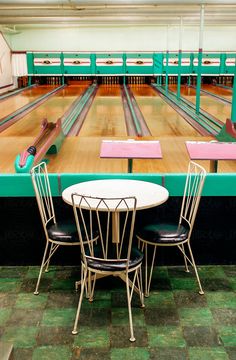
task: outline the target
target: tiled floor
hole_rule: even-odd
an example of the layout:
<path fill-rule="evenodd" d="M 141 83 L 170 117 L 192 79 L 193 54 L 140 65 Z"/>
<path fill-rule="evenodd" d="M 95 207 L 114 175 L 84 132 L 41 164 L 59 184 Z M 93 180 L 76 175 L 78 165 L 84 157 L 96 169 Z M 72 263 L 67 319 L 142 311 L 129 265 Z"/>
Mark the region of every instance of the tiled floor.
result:
<path fill-rule="evenodd" d="M 203 296 L 198 295 L 194 275 L 186 274 L 181 267 L 161 267 L 155 269 L 151 296 L 145 300 L 145 309 L 138 308 L 138 300 L 134 297 L 133 314 L 136 340 L 135 344 L 129 342 L 128 320 L 126 302 L 125 284 L 115 278 L 106 278 L 97 281 L 95 299 L 91 305 L 85 298 L 83 303 L 79 331 L 78 335 L 71 334 L 79 294 L 74 293 L 74 281 L 79 278 L 79 269 L 72 267 L 61 267 L 52 269 L 49 273 L 44 275 L 38 296 L 32 295 L 37 276 L 38 267 L 0 267 L 0 340 L 12 342 L 14 346 L 13 360 L 74 360 L 79 359 L 93 360 L 97 359 L 108 360 L 142 360 L 146 359 L 185 360 L 236 360 L 236 266 L 201 266 L 199 270 L 205 292 Z"/>

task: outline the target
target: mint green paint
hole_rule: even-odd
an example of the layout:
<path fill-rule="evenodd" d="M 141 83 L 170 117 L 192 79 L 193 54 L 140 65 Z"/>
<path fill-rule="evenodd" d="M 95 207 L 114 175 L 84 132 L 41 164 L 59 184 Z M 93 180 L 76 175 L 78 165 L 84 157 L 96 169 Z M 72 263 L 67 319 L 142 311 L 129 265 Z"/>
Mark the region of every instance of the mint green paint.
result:
<path fill-rule="evenodd" d="M 163 66 L 164 53 L 158 53 L 110 53 L 80 53 L 76 52 L 72 53 L 63 52 L 57 53 L 48 52 L 40 53 L 27 52 L 27 59 L 28 75 L 51 75 L 55 74 L 72 75 L 113 75 L 121 75 L 125 74 L 134 75 L 157 75 L 166 74 L 166 69 L 168 75 L 178 75 L 179 71 L 177 66 Z M 215 74 L 232 74 L 234 71 L 233 66 L 226 66 L 225 62 L 227 58 L 235 58 L 235 53 L 210 53 L 204 53 L 203 57 L 207 59 L 220 58 L 220 66 L 203 66 L 201 70 L 202 75 Z M 181 64 L 181 75 L 188 74 L 198 74 L 198 66 L 194 65 L 193 60 L 199 56 L 197 53 L 182 52 L 182 58 L 190 58 L 190 65 Z M 60 66 L 56 66 L 50 65 L 46 66 L 34 66 L 34 57 L 41 58 L 60 58 L 61 62 Z M 123 64 L 119 66 L 96 66 L 96 58 L 108 59 L 111 58 L 123 58 Z M 130 59 L 149 58 L 153 60 L 153 66 L 134 66 L 130 65 L 126 66 L 126 58 Z M 91 63 L 87 66 L 74 66 L 64 65 L 64 59 L 68 59 L 70 58 L 77 58 L 79 59 L 90 58 Z M 169 59 L 178 59 L 178 53 L 169 53 L 168 55 Z"/>
<path fill-rule="evenodd" d="M 163 54 L 161 53 L 154 53 L 153 56 L 153 71 L 154 75 L 161 75 L 163 72 Z"/>
<path fill-rule="evenodd" d="M 63 73 L 67 75 L 79 75 L 83 76 L 88 74 L 92 74 L 93 73 L 92 68 L 92 62 L 90 57 L 90 53 L 82 53 L 84 54 L 78 53 L 64 53 L 63 56 L 65 60 L 69 59 L 73 59 L 73 58 L 79 61 L 82 61 L 87 58 L 88 59 L 90 59 L 90 64 L 81 66 L 71 65 L 64 65 L 64 71 Z"/>
<path fill-rule="evenodd" d="M 154 71 L 154 66 L 146 66 L 141 64 L 139 65 L 127 65 L 127 62 L 126 64 L 126 72 L 127 74 L 140 75 L 153 75 Z M 153 60 L 153 53 L 127 53 L 126 55 L 126 59 L 139 59 L 139 57 L 141 61 L 142 58 L 151 59 Z"/>
<path fill-rule="evenodd" d="M 91 73 L 94 74 L 96 73 L 96 54 L 90 54 L 90 59 L 91 63 L 90 68 L 91 66 Z"/>
<path fill-rule="evenodd" d="M 102 66 L 100 66 L 96 65 L 96 74 L 101 75 L 99 74 L 110 75 L 123 75 L 124 71 L 124 65 L 125 64 L 115 65 L 111 63 L 109 66 L 109 64 Z M 96 55 L 96 59 L 97 61 L 101 59 L 105 61 L 106 62 L 112 61 L 113 58 L 115 62 L 116 59 L 122 59 L 123 61 L 123 56 L 122 54 L 110 53 L 106 53 L 100 54 L 100 53 Z"/>
<path fill-rule="evenodd" d="M 2 174 L 0 177 L 0 197 L 26 197 L 35 196 L 31 179 L 31 175 L 29 173 L 25 174 Z M 54 196 L 58 196 L 60 195 L 59 190 L 58 174 L 50 174 L 50 182 L 52 189 L 52 195 Z"/>
<path fill-rule="evenodd" d="M 60 53 L 61 67 L 61 74 L 64 74 L 65 73 L 64 66 L 64 56 L 63 52 Z"/>
<path fill-rule="evenodd" d="M 74 184 L 86 181 L 101 179 L 131 179 L 151 182 L 165 186 L 168 189 L 170 196 L 182 196 L 186 178 L 186 174 L 169 174 L 163 173 L 163 174 L 119 173 L 65 173 L 61 174 L 49 174 L 50 182 L 53 196 L 61 196 L 61 192 L 67 187 Z M 35 196 L 31 180 L 30 174 L 2 174 L 0 177 L 0 197 L 26 197 Z M 235 185 L 236 181 L 236 174 L 232 173 L 220 173 L 214 174 L 212 173 L 207 175 L 203 191 L 203 196 L 236 196 L 236 189 Z"/>
<path fill-rule="evenodd" d="M 192 74 L 194 73 L 194 54 L 192 53 L 190 53 L 190 62 L 189 73 Z"/>
<path fill-rule="evenodd" d="M 226 67 L 225 63 L 226 59 L 226 54 L 222 53 L 221 55 L 220 53 L 220 65 L 219 74 L 224 74 L 226 70 L 225 65 Z"/>
<path fill-rule="evenodd" d="M 27 64 L 28 74 L 34 74 L 34 56 L 32 52 L 27 52 L 26 58 L 27 60 Z"/>
<path fill-rule="evenodd" d="M 37 58 L 42 58 L 49 59 L 56 58 L 60 60 L 61 60 L 61 53 L 48 53 L 44 52 L 46 53 L 33 53 L 33 60 L 32 58 L 33 64 L 33 74 L 38 75 L 51 75 L 55 74 L 60 75 L 63 73 L 62 70 L 62 64 L 60 61 L 60 65 L 57 66 L 53 65 L 35 65 L 34 63 L 34 59 Z"/>
<path fill-rule="evenodd" d="M 177 91 L 177 99 L 180 99 L 181 95 L 181 68 L 182 54 L 181 49 L 178 54 L 178 76 Z"/>
<path fill-rule="evenodd" d="M 35 155 L 30 155 L 28 156 L 24 166 L 22 168 L 20 165 L 20 155 L 19 153 L 16 157 L 14 165 L 16 173 L 26 173 L 30 172 L 30 170 L 33 166 L 35 157 L 33 156 Z"/>

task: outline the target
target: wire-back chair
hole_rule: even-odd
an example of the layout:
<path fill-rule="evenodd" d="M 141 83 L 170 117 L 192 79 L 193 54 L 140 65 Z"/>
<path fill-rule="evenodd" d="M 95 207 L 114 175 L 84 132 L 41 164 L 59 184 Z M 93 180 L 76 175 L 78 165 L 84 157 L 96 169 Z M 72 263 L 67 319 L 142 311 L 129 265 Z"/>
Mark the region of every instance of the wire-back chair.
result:
<path fill-rule="evenodd" d="M 73 220 L 73 215 L 71 220 L 63 220 L 62 222 L 58 222 L 56 218 L 48 174 L 47 167 L 45 162 L 41 162 L 41 163 L 35 166 L 31 170 L 31 174 L 32 180 L 37 202 L 42 223 L 46 239 L 46 242 L 43 256 L 36 286 L 34 293 L 36 296 L 39 292 L 39 287 L 42 275 L 43 270 L 48 271 L 51 258 L 59 247 L 60 246 L 79 246 L 79 241 L 76 226 Z"/>
<path fill-rule="evenodd" d="M 183 254 L 186 272 L 189 272 L 188 263 L 193 267 L 199 287 L 199 293 L 204 294 L 191 248 L 190 241 L 191 236 L 200 201 L 206 174 L 206 170 L 198 164 L 190 160 L 188 167 L 188 170 L 184 190 L 181 209 L 178 223 L 160 223 L 156 222 L 151 224 L 146 225 L 138 232 L 137 237 L 140 243 L 140 247 L 145 254 L 145 296 L 149 296 L 151 282 L 157 247 L 162 246 L 168 247 L 177 246 L 181 253 Z M 148 274 L 148 247 L 153 247 L 150 270 Z M 186 245 L 188 250 L 189 256 L 186 253 Z"/>
<path fill-rule="evenodd" d="M 90 301 L 93 301 L 95 282 L 97 277 L 107 276 L 111 275 L 120 277 L 126 284 L 130 331 L 130 341 L 135 341 L 132 318 L 131 303 L 134 291 L 138 293 L 142 308 L 144 305 L 143 299 L 141 266 L 143 258 L 143 254 L 138 248 L 133 245 L 133 238 L 136 210 L 136 197 L 116 198 L 101 198 L 86 196 L 78 194 L 72 194 L 72 201 L 76 224 L 81 247 L 81 264 L 82 268 L 81 291 L 74 326 L 72 333 L 77 335 L 77 330 L 84 290 L 87 281 L 90 288 L 88 292 Z M 97 230 L 99 235 L 96 242 L 92 235 Z M 90 281 L 93 277 L 95 281 Z"/>

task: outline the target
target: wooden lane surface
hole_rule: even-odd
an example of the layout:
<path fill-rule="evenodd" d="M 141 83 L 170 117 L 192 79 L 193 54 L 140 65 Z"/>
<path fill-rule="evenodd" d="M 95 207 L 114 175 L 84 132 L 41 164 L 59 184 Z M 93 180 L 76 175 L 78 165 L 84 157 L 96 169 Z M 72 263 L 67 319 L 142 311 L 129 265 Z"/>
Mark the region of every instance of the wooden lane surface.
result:
<path fill-rule="evenodd" d="M 218 100 L 206 95 L 201 94 L 200 101 L 200 107 L 207 112 L 223 122 L 224 124 L 226 121 L 226 119 L 231 117 L 231 105 L 229 104 L 224 104 Z M 188 88 L 187 86 L 181 86 L 181 95 L 188 100 L 194 103 L 195 105 L 196 99 L 196 90 L 192 88 Z M 176 92 L 177 86 L 178 85 L 171 85 L 169 90 Z M 209 89 L 206 86 L 204 90 L 205 90 Z"/>
<path fill-rule="evenodd" d="M 147 125 L 153 136 L 201 136 L 196 130 L 169 105 L 161 98 L 151 86 L 147 85 L 130 85 L 131 89 L 133 93 L 141 111 L 144 116 Z"/>
<path fill-rule="evenodd" d="M 212 85 L 210 85 L 202 84 L 201 88 L 204 90 L 209 91 L 209 92 L 217 95 L 221 97 L 226 99 L 227 100 L 232 101 L 232 90 L 227 89 L 225 88 Z"/>
<path fill-rule="evenodd" d="M 101 143 L 103 139 L 108 139 L 125 140 L 130 137 L 123 135 L 119 135 L 114 131 L 107 135 L 104 128 L 104 134 L 99 133 L 97 136 L 87 136 L 69 137 L 65 139 L 58 154 L 46 156 L 50 159 L 48 166 L 49 172 L 60 173 L 72 172 L 91 173 L 101 172 L 104 173 L 127 173 L 127 159 L 100 159 L 100 152 Z M 186 172 L 187 166 L 189 159 L 185 144 L 186 140 L 200 141 L 208 141 L 213 139 L 210 137 L 199 137 L 199 135 L 194 135 L 188 134 L 184 136 L 180 135 L 176 136 L 174 131 L 169 137 L 168 134 L 158 136 L 140 138 L 140 140 L 159 140 L 161 144 L 163 159 L 148 160 L 136 159 L 133 162 L 133 172 L 138 173 L 177 173 Z M 14 173 L 14 162 L 17 154 L 18 154 L 32 143 L 35 137 L 29 134 L 19 128 L 20 136 L 0 136 L 0 173 Z M 114 98 L 120 99 L 119 114 L 116 114 L 116 121 L 119 122 L 123 114 L 123 110 L 121 98 L 115 94 L 119 93 L 119 85 L 110 90 L 106 85 L 100 89 L 101 101 L 96 109 L 98 118 L 112 117 L 110 105 L 104 107 L 103 104 L 110 97 L 111 101 Z M 219 172 L 236 172 L 236 161 L 219 161 Z M 79 88 L 73 89 L 69 87 L 66 93 L 68 97 L 73 101 L 74 92 Z M 210 161 L 198 161 L 209 171 Z M 153 113 L 149 105 L 145 107 L 147 118 L 149 113 Z M 148 95 L 155 101 L 158 97 L 154 91 L 153 95 Z M 140 91 L 144 96 L 146 91 L 144 87 L 140 87 Z M 55 97 L 59 103 L 63 101 L 63 97 Z M 31 118 L 34 128 L 36 122 L 34 118 Z M 51 111 L 58 111 L 56 103 L 55 109 L 51 108 Z M 168 109 L 163 110 L 162 117 Z M 52 114 L 51 121 L 56 120 Z M 94 123 L 98 119 L 94 117 Z M 36 134 L 39 133 L 37 128 Z"/>
<path fill-rule="evenodd" d="M 24 91 L 20 93 L 5 99 L 5 100 L 0 101 L 0 117 L 1 119 L 9 115 L 20 108 L 29 103 L 35 100 L 41 96 L 49 92 L 55 88 L 57 86 L 36 86 Z"/>
<path fill-rule="evenodd" d="M 88 85 L 82 86 L 69 86 L 65 88 L 50 98 L 44 103 L 40 106 L 36 108 L 31 112 L 11 126 L 1 133 L 0 132 L 0 137 L 13 136 L 32 136 L 36 137 L 40 131 L 42 121 L 45 117 L 49 122 L 55 122 L 64 114 L 79 95 L 81 95 L 87 86 Z"/>
<path fill-rule="evenodd" d="M 90 109 L 87 115 L 83 125 L 79 133 L 79 136 L 86 136 L 84 137 L 93 136 L 123 136 L 127 135 L 124 113 L 121 95 L 120 86 L 116 85 L 108 86 L 110 85 L 100 85 L 97 92 Z"/>
<path fill-rule="evenodd" d="M 51 159 L 48 165 L 48 170 L 51 172 L 57 172 L 61 173 L 72 172 L 93 173 L 100 172 L 123 173 L 127 172 L 127 160 L 119 160 L 117 161 L 113 159 L 100 159 L 100 153 L 101 141 L 105 138 L 97 137 L 83 137 L 79 136 L 77 137 L 67 137 L 64 141 L 61 148 L 59 153 L 56 155 L 51 155 L 50 158 Z"/>
<path fill-rule="evenodd" d="M 66 173 L 69 172 L 94 173 L 127 173 L 127 159 L 100 159 L 100 150 L 102 139 L 112 139 L 109 137 L 70 137 L 65 139 L 58 155 L 50 155 L 50 160 L 48 167 L 50 172 Z M 139 140 L 159 140 L 161 144 L 163 159 L 133 159 L 133 173 L 177 173 L 186 172 L 189 160 L 190 160 L 185 145 L 185 141 L 190 140 L 195 141 L 199 141 L 199 137 L 191 136 L 186 137 L 144 137 Z M 236 172 L 236 161 L 218 161 L 219 168 L 218 172 Z M 196 161 L 205 167 L 208 172 L 210 171 L 210 161 Z M 209 141 L 214 138 L 209 137 L 201 137 L 201 141 Z M 116 140 L 122 140 L 127 139 L 127 137 L 117 137 Z"/>

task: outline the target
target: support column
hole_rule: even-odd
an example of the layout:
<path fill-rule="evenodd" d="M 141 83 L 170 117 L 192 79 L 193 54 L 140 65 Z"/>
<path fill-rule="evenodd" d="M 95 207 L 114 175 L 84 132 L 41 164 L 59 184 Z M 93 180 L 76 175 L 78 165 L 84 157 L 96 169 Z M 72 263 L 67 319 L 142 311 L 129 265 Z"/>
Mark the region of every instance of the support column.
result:
<path fill-rule="evenodd" d="M 203 53 L 202 55 L 203 43 L 203 36 L 204 18 L 204 5 L 201 5 L 200 23 L 199 42 L 198 62 L 197 84 L 196 89 L 196 114 L 199 114 L 200 110 L 200 100 L 201 82 L 201 75 L 202 61 Z"/>
<path fill-rule="evenodd" d="M 168 93 L 168 68 L 169 64 L 168 66 L 169 62 L 169 26 L 167 26 L 167 44 L 166 59 L 166 72 L 165 87 L 166 93 Z"/>
<path fill-rule="evenodd" d="M 178 74 L 177 91 L 177 99 L 180 99 L 181 95 L 181 71 L 182 53 L 182 31 L 183 25 L 182 16 L 180 19 L 179 37 L 179 45 L 178 62 Z"/>
<path fill-rule="evenodd" d="M 236 124 L 236 59 L 235 57 L 235 61 L 234 78 L 233 86 L 232 101 L 231 114 L 231 118 L 232 122 Z"/>

